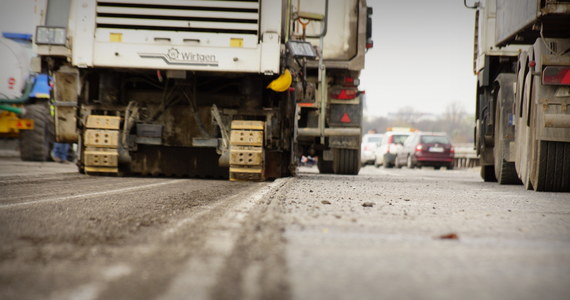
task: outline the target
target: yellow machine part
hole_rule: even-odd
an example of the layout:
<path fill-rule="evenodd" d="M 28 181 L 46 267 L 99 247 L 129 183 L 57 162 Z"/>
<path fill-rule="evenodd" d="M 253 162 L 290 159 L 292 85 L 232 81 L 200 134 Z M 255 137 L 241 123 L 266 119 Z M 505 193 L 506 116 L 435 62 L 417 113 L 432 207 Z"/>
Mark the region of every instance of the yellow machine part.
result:
<path fill-rule="evenodd" d="M 272 90 L 276 92 L 284 92 L 288 90 L 291 85 L 292 81 L 292 75 L 288 69 L 285 69 L 283 73 L 277 78 L 270 83 L 267 87 L 267 88 Z"/>
<path fill-rule="evenodd" d="M 0 111 L 0 137 L 18 137 L 20 130 L 29 130 L 34 129 L 34 121 L 30 119 L 23 119 L 18 117 L 15 113 L 6 111 Z"/>
<path fill-rule="evenodd" d="M 84 133 L 84 142 L 86 147 L 83 154 L 85 167 L 85 172 L 90 173 L 118 173 L 118 158 L 119 154 L 118 151 L 119 141 L 120 117 L 115 116 L 88 115 L 86 122 L 86 129 Z"/>
<path fill-rule="evenodd" d="M 264 140 L 264 131 L 265 125 L 263 121 L 252 121 L 234 120 L 231 125 L 230 144 L 230 181 L 264 181 L 264 169 L 265 161 L 263 144 Z"/>

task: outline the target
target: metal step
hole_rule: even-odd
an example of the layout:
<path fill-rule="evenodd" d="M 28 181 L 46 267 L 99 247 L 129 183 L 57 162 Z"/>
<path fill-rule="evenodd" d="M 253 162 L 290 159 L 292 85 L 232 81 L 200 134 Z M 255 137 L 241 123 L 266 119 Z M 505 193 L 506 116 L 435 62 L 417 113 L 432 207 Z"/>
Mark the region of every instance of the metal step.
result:
<path fill-rule="evenodd" d="M 265 154 L 263 146 L 265 125 L 263 121 L 254 121 L 234 120 L 231 125 L 230 144 L 230 181 L 261 181 L 265 180 L 264 176 Z"/>

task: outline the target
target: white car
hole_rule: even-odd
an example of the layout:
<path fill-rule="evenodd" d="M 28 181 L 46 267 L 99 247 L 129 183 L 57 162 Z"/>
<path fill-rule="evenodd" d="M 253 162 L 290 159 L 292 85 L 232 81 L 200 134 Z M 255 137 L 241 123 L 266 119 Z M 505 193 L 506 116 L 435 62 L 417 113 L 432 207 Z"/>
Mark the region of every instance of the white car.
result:
<path fill-rule="evenodd" d="M 375 153 L 377 148 L 382 141 L 384 134 L 365 134 L 362 139 L 361 148 L 361 163 L 363 166 L 367 164 L 373 164 L 375 159 Z"/>
<path fill-rule="evenodd" d="M 412 131 L 387 131 L 384 135 L 382 142 L 378 148 L 376 148 L 374 165 L 378 167 L 382 165 L 386 168 L 392 168 L 394 165 L 396 156 L 398 151 L 402 146 L 405 141 L 412 133 Z"/>

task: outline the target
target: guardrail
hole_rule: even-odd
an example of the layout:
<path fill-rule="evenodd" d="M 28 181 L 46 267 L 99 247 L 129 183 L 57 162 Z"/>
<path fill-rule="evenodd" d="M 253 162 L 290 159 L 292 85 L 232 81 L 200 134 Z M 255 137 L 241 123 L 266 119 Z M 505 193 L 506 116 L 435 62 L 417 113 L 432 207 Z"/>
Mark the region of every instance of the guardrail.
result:
<path fill-rule="evenodd" d="M 473 144 L 454 144 L 455 151 L 454 166 L 456 168 L 471 168 L 479 166 L 479 158 L 477 154 Z"/>

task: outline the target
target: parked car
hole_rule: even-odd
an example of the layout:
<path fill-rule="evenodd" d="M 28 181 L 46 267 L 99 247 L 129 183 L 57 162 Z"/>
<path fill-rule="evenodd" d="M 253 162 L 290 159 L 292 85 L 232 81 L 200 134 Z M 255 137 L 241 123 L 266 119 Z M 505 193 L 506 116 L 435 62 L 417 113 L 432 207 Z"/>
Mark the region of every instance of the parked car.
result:
<path fill-rule="evenodd" d="M 453 169 L 454 149 L 446 133 L 422 132 L 418 132 L 410 136 L 398 153 L 395 160 L 396 167 L 400 167 L 405 165 L 409 168 L 428 166 L 432 166 L 436 169 L 440 169 L 441 167 L 445 167 L 448 169 Z"/>
<path fill-rule="evenodd" d="M 376 167 L 383 166 L 386 168 L 391 168 L 394 166 L 396 155 L 398 151 L 406 140 L 412 133 L 412 129 L 409 129 L 409 131 L 400 130 L 396 131 L 387 131 L 384 135 L 381 145 L 377 149 L 375 155 L 375 161 L 374 163 Z"/>
<path fill-rule="evenodd" d="M 362 139 L 361 148 L 361 163 L 363 166 L 367 164 L 373 164 L 375 160 L 375 151 L 382 141 L 383 138 L 383 134 L 365 134 Z"/>

